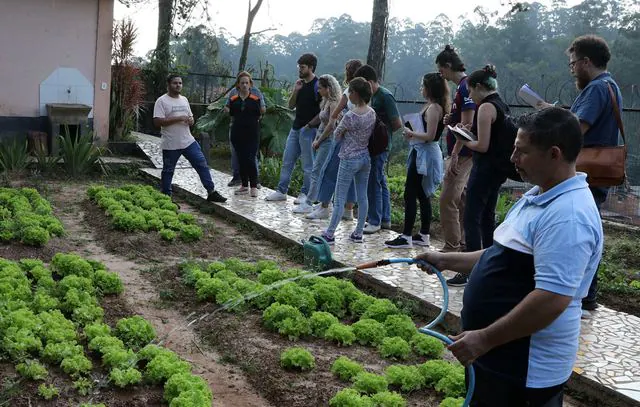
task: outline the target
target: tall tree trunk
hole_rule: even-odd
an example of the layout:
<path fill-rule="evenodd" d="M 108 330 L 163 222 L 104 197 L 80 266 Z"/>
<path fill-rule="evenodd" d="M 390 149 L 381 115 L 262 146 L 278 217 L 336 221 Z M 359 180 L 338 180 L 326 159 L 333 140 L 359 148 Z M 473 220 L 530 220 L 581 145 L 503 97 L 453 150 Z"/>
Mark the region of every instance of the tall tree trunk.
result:
<path fill-rule="evenodd" d="M 371 26 L 370 40 L 367 58 L 367 64 L 375 68 L 378 74 L 379 79 L 382 80 L 384 73 L 384 67 L 386 56 L 388 33 L 388 21 L 389 15 L 388 0 L 374 0 L 373 5 L 373 12 Z"/>
<path fill-rule="evenodd" d="M 170 62 L 170 40 L 173 27 L 173 20 L 174 0 L 158 0 L 158 5 L 159 9 L 158 18 L 157 43 L 155 51 L 155 56 L 157 65 L 156 70 L 157 79 L 156 80 L 157 91 L 163 94 L 165 87 L 165 80 L 168 74 Z"/>
<path fill-rule="evenodd" d="M 243 44 L 240 58 L 239 63 L 238 72 L 239 72 L 245 69 L 250 42 L 251 34 L 251 29 L 253 21 L 263 1 L 264 0 L 258 0 L 255 7 L 251 8 L 251 1 L 249 1 L 247 22 L 243 39 Z"/>

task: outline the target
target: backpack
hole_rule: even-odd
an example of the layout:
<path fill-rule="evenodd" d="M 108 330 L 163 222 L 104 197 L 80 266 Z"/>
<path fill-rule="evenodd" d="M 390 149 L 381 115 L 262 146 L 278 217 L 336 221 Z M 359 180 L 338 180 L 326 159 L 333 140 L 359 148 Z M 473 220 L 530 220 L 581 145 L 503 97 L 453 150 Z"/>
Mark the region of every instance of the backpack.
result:
<path fill-rule="evenodd" d="M 521 182 L 523 181 L 518 172 L 516 171 L 515 166 L 510 160 L 514 147 L 514 145 L 518 129 L 514 118 L 508 113 L 503 111 L 503 129 L 495 145 L 494 153 L 492 156 L 493 165 L 508 178 L 515 181 Z M 501 109 L 500 107 L 495 105 L 496 109 Z"/>
<path fill-rule="evenodd" d="M 386 151 L 389 143 L 389 139 L 387 129 L 387 127 L 381 119 L 376 115 L 376 119 L 374 127 L 371 135 L 369 139 L 368 148 L 370 156 L 376 156 Z"/>

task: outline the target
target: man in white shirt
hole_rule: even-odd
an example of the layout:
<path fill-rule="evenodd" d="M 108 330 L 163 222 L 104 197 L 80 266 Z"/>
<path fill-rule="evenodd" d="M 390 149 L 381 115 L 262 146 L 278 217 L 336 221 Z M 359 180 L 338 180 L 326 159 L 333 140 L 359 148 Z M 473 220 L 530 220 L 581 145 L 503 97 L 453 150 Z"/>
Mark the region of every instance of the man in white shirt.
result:
<path fill-rule="evenodd" d="M 161 128 L 161 145 L 163 157 L 163 168 L 161 174 L 161 191 L 165 194 L 171 196 L 172 192 L 171 185 L 174 172 L 178 159 L 183 155 L 197 172 L 203 185 L 208 192 L 207 201 L 223 203 L 227 200 L 216 191 L 208 165 L 199 145 L 190 132 L 190 126 L 194 124 L 194 119 L 187 98 L 181 95 L 182 85 L 182 80 L 180 76 L 171 74 L 167 79 L 167 93 L 158 98 L 154 107 L 153 121 L 154 125 Z"/>

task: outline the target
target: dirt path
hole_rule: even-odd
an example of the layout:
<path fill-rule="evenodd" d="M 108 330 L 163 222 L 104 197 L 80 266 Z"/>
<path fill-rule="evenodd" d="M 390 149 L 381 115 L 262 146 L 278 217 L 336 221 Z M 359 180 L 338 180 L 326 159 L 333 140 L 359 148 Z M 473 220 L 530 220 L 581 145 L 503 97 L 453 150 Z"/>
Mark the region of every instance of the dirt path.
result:
<path fill-rule="evenodd" d="M 58 215 L 66 228 L 69 238 L 75 242 L 79 251 L 83 256 L 103 262 L 108 269 L 119 274 L 125 286 L 125 291 L 122 296 L 130 313 L 140 315 L 152 323 L 161 339 L 173 330 L 164 345 L 194 365 L 194 373 L 202 376 L 211 386 L 214 396 L 213 407 L 253 407 L 272 406 L 269 402 L 259 395 L 246 380 L 243 374 L 233 365 L 227 365 L 217 362 L 222 358 L 219 354 L 198 342 L 197 335 L 193 329 L 184 327 L 187 319 L 176 310 L 158 306 L 160 293 L 140 274 L 149 267 L 121 256 L 109 253 L 97 243 L 93 232 L 84 224 L 85 214 L 81 207 L 85 194 L 84 189 L 76 186 L 62 188 L 53 199 L 56 208 L 65 208 L 63 212 L 59 211 Z M 167 266 L 174 263 L 176 259 L 169 258 L 162 266 Z M 182 328 L 174 331 L 177 326 Z M 109 313 L 109 307 L 104 308 Z"/>

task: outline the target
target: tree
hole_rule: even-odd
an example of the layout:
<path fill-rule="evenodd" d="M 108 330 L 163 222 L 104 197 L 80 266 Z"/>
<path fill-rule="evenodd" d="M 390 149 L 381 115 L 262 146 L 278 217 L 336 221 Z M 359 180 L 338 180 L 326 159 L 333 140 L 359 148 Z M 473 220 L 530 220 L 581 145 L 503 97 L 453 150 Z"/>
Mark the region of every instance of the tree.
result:
<path fill-rule="evenodd" d="M 374 0 L 373 5 L 373 13 L 371 25 L 370 39 L 367 59 L 367 63 L 376 69 L 380 80 L 382 80 L 384 73 L 384 67 L 386 56 L 388 33 L 388 25 L 389 15 L 388 0 Z"/>
<path fill-rule="evenodd" d="M 248 6 L 248 11 L 247 22 L 243 38 L 243 42 L 241 54 L 239 62 L 238 72 L 243 71 L 245 67 L 247 60 L 247 56 L 249 48 L 251 36 L 251 28 L 255 17 L 263 1 L 264 0 L 258 0 L 254 8 L 251 7 L 251 1 L 249 1 Z"/>

